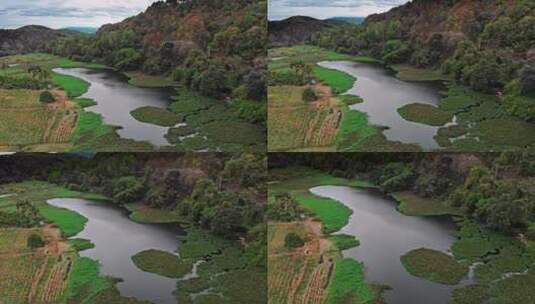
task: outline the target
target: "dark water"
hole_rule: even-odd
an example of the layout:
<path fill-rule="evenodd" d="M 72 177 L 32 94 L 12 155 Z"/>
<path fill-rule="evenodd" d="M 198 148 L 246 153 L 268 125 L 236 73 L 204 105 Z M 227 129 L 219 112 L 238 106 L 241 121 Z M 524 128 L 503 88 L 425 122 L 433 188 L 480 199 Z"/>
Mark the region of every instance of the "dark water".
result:
<path fill-rule="evenodd" d="M 428 104 L 437 105 L 440 100 L 439 89 L 436 85 L 428 83 L 405 82 L 396 78 L 387 70 L 379 66 L 369 64 L 344 61 L 319 62 L 320 66 L 345 72 L 357 78 L 353 88 L 346 93 L 360 96 L 364 99 L 363 103 L 351 106 L 352 109 L 367 113 L 372 124 L 390 127 L 384 133 L 389 140 L 398 141 L 420 145 L 424 150 L 434 150 L 440 147 L 433 138 L 439 128 L 405 120 L 398 114 L 397 109 L 405 105 L 417 102 Z"/>
<path fill-rule="evenodd" d="M 108 204 L 81 199 L 52 199 L 47 202 L 55 206 L 69 209 L 77 212 L 88 219 L 85 229 L 74 238 L 85 238 L 90 240 L 95 244 L 95 248 L 80 252 L 80 255 L 99 261 L 102 274 L 122 279 L 117 285 L 121 295 L 146 300 L 160 304 L 173 304 L 177 301 L 172 294 L 176 287 L 177 280 L 164 277 L 139 270 L 132 261 L 131 257 L 141 251 L 149 249 L 157 249 L 175 253 L 179 244 L 177 237 L 180 231 L 165 225 L 140 224 L 130 220 L 124 211 Z"/>
<path fill-rule="evenodd" d="M 122 127 L 118 132 L 121 137 L 131 139 L 142 141 L 147 141 L 156 146 L 165 146 L 169 144 L 164 136 L 167 132 L 169 128 L 141 122 L 133 118 L 130 113 L 131 111 L 141 107 L 148 106 L 166 108 L 170 102 L 170 97 L 173 91 L 169 89 L 153 88 L 141 88 L 129 85 L 125 77 L 118 73 L 108 70 L 96 70 L 80 68 L 69 69 L 57 68 L 54 72 L 65 75 L 73 76 L 85 80 L 91 84 L 88 91 L 81 97 L 94 99 L 98 104 L 88 108 L 86 110 L 102 114 L 105 124 Z"/>
<path fill-rule="evenodd" d="M 397 211 L 393 200 L 374 190 L 335 186 L 323 186 L 310 189 L 313 194 L 338 200 L 353 210 L 349 223 L 339 233 L 354 235 L 360 240 L 360 246 L 343 252 L 344 256 L 354 258 L 364 263 L 365 267 L 365 274 L 367 281 L 388 284 L 393 289 L 385 292 L 386 302 L 390 304 L 411 304 L 422 303 L 447 304 L 453 287 L 436 283 L 410 275 L 404 268 L 400 261 L 400 257 L 411 250 L 423 247 L 447 252 L 455 239 L 452 233 L 455 228 L 453 223 L 446 219 L 405 216 Z"/>

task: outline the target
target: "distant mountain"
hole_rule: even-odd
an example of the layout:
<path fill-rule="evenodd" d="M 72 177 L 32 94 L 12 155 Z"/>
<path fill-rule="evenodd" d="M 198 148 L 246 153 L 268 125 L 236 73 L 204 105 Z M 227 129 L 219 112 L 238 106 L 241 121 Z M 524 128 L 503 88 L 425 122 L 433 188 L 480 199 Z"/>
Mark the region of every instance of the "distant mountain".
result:
<path fill-rule="evenodd" d="M 0 30 L 0 56 L 7 56 L 17 54 L 21 54 L 46 50 L 49 43 L 65 37 L 69 34 L 58 30 L 55 30 L 42 26 L 31 25 L 12 30 Z"/>
<path fill-rule="evenodd" d="M 326 19 L 326 21 L 338 21 L 350 23 L 356 24 L 360 24 L 364 22 L 365 18 L 366 17 L 334 17 Z"/>
<path fill-rule="evenodd" d="M 73 31 L 77 32 L 86 33 L 92 34 L 97 32 L 99 28 L 95 27 L 79 27 L 73 26 L 71 27 L 67 27 L 60 29 L 62 30 L 66 30 Z"/>
<path fill-rule="evenodd" d="M 279 21 L 270 21 L 268 24 L 268 47 L 280 47 L 308 42 L 314 33 L 322 31 L 334 25 L 338 21 L 320 20 L 305 16 L 294 16 L 287 19 Z"/>

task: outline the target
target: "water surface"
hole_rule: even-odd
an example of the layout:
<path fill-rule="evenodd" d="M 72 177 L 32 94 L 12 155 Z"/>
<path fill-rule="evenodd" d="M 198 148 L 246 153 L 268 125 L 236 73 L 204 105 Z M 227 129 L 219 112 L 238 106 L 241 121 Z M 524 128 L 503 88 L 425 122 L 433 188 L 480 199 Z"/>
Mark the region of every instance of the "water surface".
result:
<path fill-rule="evenodd" d="M 400 262 L 400 257 L 411 250 L 423 247 L 447 252 L 455 239 L 452 233 L 455 229 L 454 223 L 447 219 L 406 216 L 398 212 L 392 199 L 375 190 L 335 186 L 323 186 L 310 189 L 313 194 L 334 199 L 342 203 L 354 211 L 348 223 L 339 233 L 354 235 L 360 240 L 360 246 L 343 251 L 344 256 L 353 258 L 364 263 L 366 280 L 389 285 L 392 289 L 384 293 L 387 304 L 409 304 L 422 303 L 447 304 L 454 287 L 436 283 L 410 275 Z"/>
<path fill-rule="evenodd" d="M 172 293 L 176 288 L 177 280 L 142 271 L 135 266 L 131 259 L 132 256 L 141 251 L 149 249 L 157 249 L 175 253 L 179 244 L 177 235 L 181 232 L 166 225 L 141 224 L 130 220 L 125 211 L 109 204 L 82 199 L 52 199 L 47 202 L 54 206 L 73 210 L 86 217 L 88 221 L 83 231 L 74 238 L 83 238 L 91 240 L 95 247 L 87 250 L 81 251 L 80 255 L 99 261 L 101 265 L 101 273 L 110 276 L 123 280 L 116 285 L 122 295 L 150 301 L 160 304 L 175 304 L 176 300 Z"/>
<path fill-rule="evenodd" d="M 383 132 L 389 140 L 412 144 L 417 144 L 426 150 L 436 150 L 440 147 L 433 138 L 439 128 L 408 121 L 402 118 L 397 111 L 402 106 L 413 103 L 420 103 L 436 105 L 440 102 L 439 88 L 436 84 L 430 83 L 404 82 L 396 78 L 387 70 L 382 67 L 370 64 L 345 61 L 325 61 L 317 64 L 323 67 L 338 70 L 354 76 L 357 80 L 352 88 L 345 93 L 363 97 L 364 103 L 352 105 L 351 108 L 368 114 L 370 123 L 390 127 Z"/>
<path fill-rule="evenodd" d="M 91 85 L 86 93 L 80 97 L 94 99 L 98 104 L 94 106 L 86 108 L 87 111 L 98 113 L 102 115 L 105 124 L 122 127 L 117 131 L 121 137 L 141 141 L 147 141 L 156 146 L 165 146 L 170 144 L 164 137 L 169 128 L 141 122 L 133 118 L 130 113 L 131 111 L 141 107 L 148 106 L 166 108 L 170 102 L 170 97 L 173 93 L 171 89 L 153 88 L 141 88 L 130 85 L 125 77 L 120 74 L 110 70 L 99 70 L 80 68 L 67 69 L 57 68 L 54 72 L 79 78 L 89 82 Z"/>

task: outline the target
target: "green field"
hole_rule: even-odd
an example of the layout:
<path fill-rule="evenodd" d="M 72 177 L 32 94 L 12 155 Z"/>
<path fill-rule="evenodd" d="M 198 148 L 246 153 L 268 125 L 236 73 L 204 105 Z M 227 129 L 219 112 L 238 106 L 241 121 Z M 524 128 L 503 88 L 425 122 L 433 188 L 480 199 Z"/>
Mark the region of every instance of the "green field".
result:
<path fill-rule="evenodd" d="M 406 270 L 412 275 L 425 278 L 434 282 L 450 285 L 456 285 L 468 274 L 468 267 L 459 263 L 452 257 L 442 252 L 430 249 L 420 248 L 409 252 L 402 256 L 401 257 L 401 261 Z"/>
<path fill-rule="evenodd" d="M 414 103 L 402 107 L 398 109 L 398 113 L 406 120 L 432 126 L 442 126 L 451 121 L 454 114 L 443 111 L 436 107 L 432 105 L 426 104 Z"/>
<path fill-rule="evenodd" d="M 131 257 L 134 264 L 140 269 L 144 271 L 153 273 L 170 278 L 179 278 L 190 272 L 192 269 L 192 263 L 179 258 L 179 257 L 174 254 L 163 251 L 153 249 L 149 249 L 138 253 Z"/>
<path fill-rule="evenodd" d="M 402 213 L 406 215 L 413 216 L 437 216 L 444 215 L 459 214 L 459 211 L 443 202 L 441 202 L 435 199 L 421 197 L 411 192 L 400 192 L 396 193 L 393 193 L 392 196 L 395 200 L 399 202 L 398 210 Z"/>
<path fill-rule="evenodd" d="M 130 112 L 133 117 L 137 120 L 143 122 L 157 125 L 167 127 L 175 126 L 182 121 L 181 117 L 165 109 L 154 107 L 147 106 L 136 109 Z"/>

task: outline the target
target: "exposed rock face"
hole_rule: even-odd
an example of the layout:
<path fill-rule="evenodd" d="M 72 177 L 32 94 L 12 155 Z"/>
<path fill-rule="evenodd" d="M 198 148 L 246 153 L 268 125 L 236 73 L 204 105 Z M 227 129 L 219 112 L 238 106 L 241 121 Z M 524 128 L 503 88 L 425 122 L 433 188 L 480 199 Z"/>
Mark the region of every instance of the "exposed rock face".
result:
<path fill-rule="evenodd" d="M 268 47 L 279 47 L 305 43 L 311 38 L 314 33 L 324 30 L 324 29 L 332 26 L 338 22 L 336 21 L 325 21 L 303 16 L 295 16 L 281 21 L 270 21 L 268 25 Z"/>
<path fill-rule="evenodd" d="M 29 25 L 31 26 L 26 26 L 13 30 L 0 30 L 0 56 L 5 56 L 17 54 L 21 54 L 39 51 L 44 51 L 49 43 L 67 35 L 67 33 L 41 26 Z"/>

